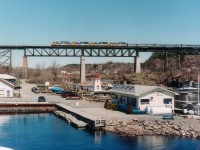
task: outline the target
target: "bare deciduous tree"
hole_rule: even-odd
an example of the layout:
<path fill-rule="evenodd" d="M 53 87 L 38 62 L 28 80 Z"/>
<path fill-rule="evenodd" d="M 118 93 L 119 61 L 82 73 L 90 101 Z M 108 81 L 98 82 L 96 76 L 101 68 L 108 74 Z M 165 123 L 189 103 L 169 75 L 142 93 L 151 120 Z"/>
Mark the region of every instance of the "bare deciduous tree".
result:
<path fill-rule="evenodd" d="M 49 68 L 51 70 L 53 77 L 53 81 L 57 81 L 58 70 L 59 66 L 56 61 L 54 61 Z"/>

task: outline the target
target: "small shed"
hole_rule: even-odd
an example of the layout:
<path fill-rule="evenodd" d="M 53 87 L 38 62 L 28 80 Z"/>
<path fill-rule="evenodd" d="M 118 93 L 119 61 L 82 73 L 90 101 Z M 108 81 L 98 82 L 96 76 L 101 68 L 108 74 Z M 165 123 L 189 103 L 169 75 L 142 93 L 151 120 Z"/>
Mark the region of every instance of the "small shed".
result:
<path fill-rule="evenodd" d="M 136 113 L 134 114 L 141 113 L 147 113 L 147 108 L 150 107 L 164 107 L 171 108 L 173 112 L 174 108 L 174 95 L 175 95 L 179 94 L 172 91 L 170 91 L 161 87 L 156 86 L 138 85 L 132 85 L 126 84 L 128 85 L 114 85 L 112 90 L 109 91 L 114 95 L 114 96 L 118 103 L 118 109 L 126 112 L 131 110 L 132 111 L 128 113 Z"/>

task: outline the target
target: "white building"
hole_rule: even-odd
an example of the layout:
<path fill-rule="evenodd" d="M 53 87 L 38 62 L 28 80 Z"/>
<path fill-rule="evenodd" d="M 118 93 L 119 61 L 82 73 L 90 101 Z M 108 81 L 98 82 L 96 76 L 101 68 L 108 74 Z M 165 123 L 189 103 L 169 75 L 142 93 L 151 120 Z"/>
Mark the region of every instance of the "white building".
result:
<path fill-rule="evenodd" d="M 150 107 L 167 107 L 172 109 L 173 112 L 174 108 L 174 95 L 179 95 L 176 93 L 163 88 L 155 86 L 135 85 L 114 85 L 112 91 L 111 89 L 111 93 L 112 93 L 116 96 L 115 99 L 117 99 L 118 105 L 118 109 L 122 111 L 127 111 L 129 106 L 131 106 L 132 110 L 132 113 L 146 113 L 147 108 Z"/>
<path fill-rule="evenodd" d="M 0 97 L 13 97 L 14 95 L 14 85 L 8 81 L 4 79 L 0 78 Z"/>

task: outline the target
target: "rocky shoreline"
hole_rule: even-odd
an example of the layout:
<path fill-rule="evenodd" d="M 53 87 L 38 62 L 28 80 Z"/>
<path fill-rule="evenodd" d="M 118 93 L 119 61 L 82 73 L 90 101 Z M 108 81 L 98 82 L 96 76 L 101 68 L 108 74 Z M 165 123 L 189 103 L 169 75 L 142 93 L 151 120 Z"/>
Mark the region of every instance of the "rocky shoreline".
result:
<path fill-rule="evenodd" d="M 191 126 L 190 125 L 184 126 L 181 125 L 176 123 L 169 120 L 161 120 L 149 121 L 133 119 L 128 121 L 116 120 L 112 120 L 108 121 L 106 125 L 105 130 L 113 132 L 118 134 L 121 136 L 135 136 L 154 135 L 173 136 L 187 137 L 192 138 L 200 138 L 200 132 L 199 128 L 197 129 L 195 129 Z M 197 122 L 198 120 L 200 124 L 200 122 L 198 119 Z"/>

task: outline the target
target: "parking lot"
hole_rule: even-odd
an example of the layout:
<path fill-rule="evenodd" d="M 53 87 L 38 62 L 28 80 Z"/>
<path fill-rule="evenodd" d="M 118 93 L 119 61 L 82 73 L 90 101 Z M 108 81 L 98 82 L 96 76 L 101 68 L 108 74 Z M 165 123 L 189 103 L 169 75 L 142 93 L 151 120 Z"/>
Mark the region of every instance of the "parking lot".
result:
<path fill-rule="evenodd" d="M 60 94 L 52 93 L 35 93 L 30 90 L 34 87 L 37 87 L 36 84 L 30 84 L 25 82 L 25 80 L 21 80 L 22 82 L 20 91 L 18 90 L 15 91 L 16 94 L 20 93 L 21 95 L 21 97 L 5 98 L 0 98 L 0 102 L 28 102 L 26 103 L 33 102 L 38 102 L 38 97 L 41 96 L 45 96 L 47 102 L 52 103 L 63 103 L 68 105 L 69 106 L 76 108 L 103 108 L 104 106 L 104 102 L 95 102 L 87 101 L 83 99 L 82 100 L 78 99 L 68 100 L 70 99 L 62 98 Z"/>
<path fill-rule="evenodd" d="M 1 97 L 0 102 L 38 102 L 38 97 L 41 96 L 45 96 L 47 101 L 50 103 L 61 103 L 65 101 L 65 99 L 61 98 L 60 95 L 59 95 L 52 93 L 34 93 L 31 91 L 32 87 L 36 87 L 36 85 L 34 84 L 30 84 L 25 82 L 25 80 L 21 80 L 22 82 L 21 87 L 23 87 L 19 90 L 15 90 L 15 93 L 18 95 L 20 92 L 21 97 L 6 98 L 2 98 Z"/>

